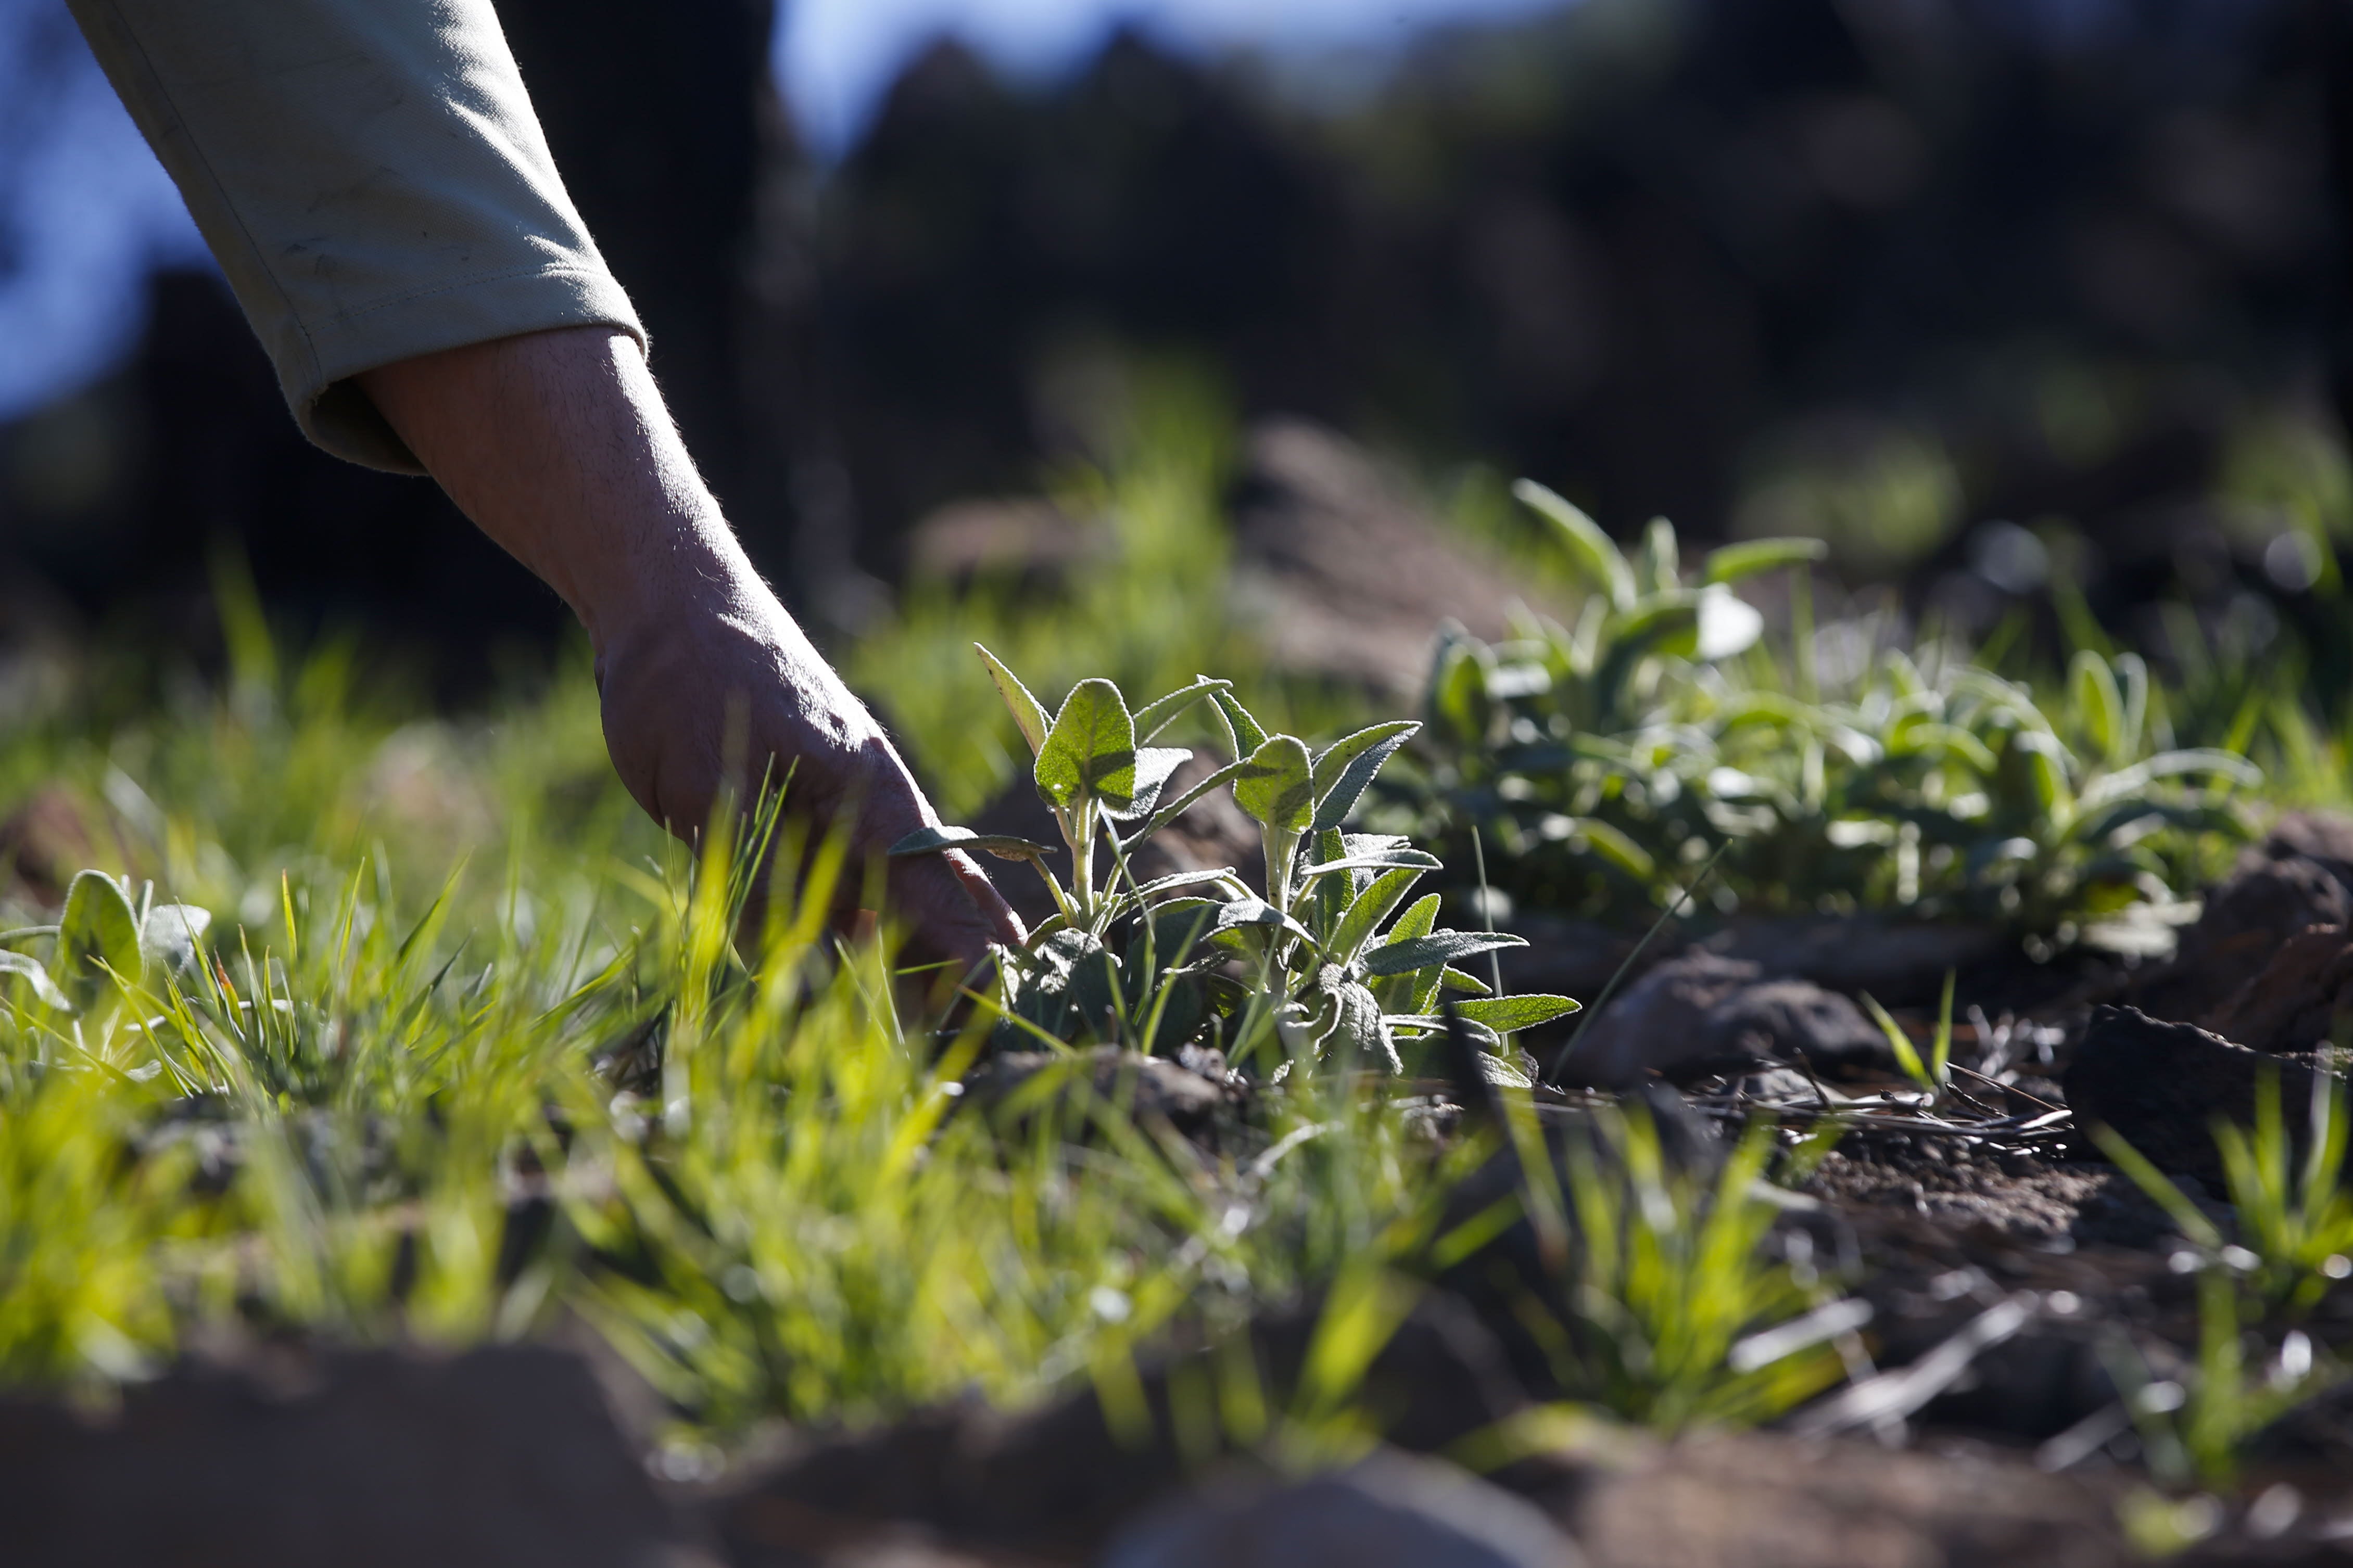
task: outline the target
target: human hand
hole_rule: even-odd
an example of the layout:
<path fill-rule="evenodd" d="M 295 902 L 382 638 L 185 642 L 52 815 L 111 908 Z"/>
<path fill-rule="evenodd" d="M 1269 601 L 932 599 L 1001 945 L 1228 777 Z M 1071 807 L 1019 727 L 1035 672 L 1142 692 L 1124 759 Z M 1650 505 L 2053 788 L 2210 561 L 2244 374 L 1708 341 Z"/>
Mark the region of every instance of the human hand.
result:
<path fill-rule="evenodd" d="M 940 821 L 880 726 L 746 565 L 712 564 L 683 575 L 667 603 L 660 595 L 630 625 L 606 627 L 596 663 L 605 732 L 616 771 L 643 809 L 683 837 L 703 828 L 723 787 L 748 802 L 762 778 L 788 782 L 783 810 L 818 827 L 849 826 L 851 895 L 860 868 L 906 834 Z M 908 922 L 911 961 L 976 963 L 992 942 L 1018 943 L 1023 935 L 1018 919 L 968 857 L 954 854 L 887 862 L 890 904 Z"/>

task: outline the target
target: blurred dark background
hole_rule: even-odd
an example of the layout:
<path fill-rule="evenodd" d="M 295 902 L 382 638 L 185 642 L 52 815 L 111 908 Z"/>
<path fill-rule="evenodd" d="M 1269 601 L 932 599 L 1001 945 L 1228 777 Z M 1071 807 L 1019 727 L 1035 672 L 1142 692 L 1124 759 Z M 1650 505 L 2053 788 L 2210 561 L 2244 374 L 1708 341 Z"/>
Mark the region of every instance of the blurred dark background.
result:
<path fill-rule="evenodd" d="M 1122 354 L 1181 354 L 1214 371 L 1242 416 L 1306 415 L 1442 476 L 1472 460 L 1555 484 L 1622 535 L 1661 512 L 1697 537 L 1797 530 L 1831 536 L 1850 581 L 1892 580 L 1975 621 L 2061 573 L 2119 628 L 2167 597 L 2291 616 L 2353 526 L 2337 416 L 2349 381 L 2344 237 L 2353 141 L 2347 0 L 1593 0 L 1509 25 L 1452 27 L 1356 74 L 1192 58 L 1124 34 L 1072 75 L 1018 87 L 954 44 L 915 59 L 847 156 L 823 167 L 798 144 L 768 73 L 766 0 L 500 0 L 499 7 L 575 200 L 641 309 L 688 438 L 755 556 L 821 628 L 851 629 L 903 570 L 910 525 L 953 498 L 1030 489 L 1044 460 L 1089 442 L 1089 366 Z M 266 595 L 288 616 L 429 646 L 459 681 L 496 638 L 554 635 L 562 608 L 471 531 L 428 484 L 359 471 L 304 445 L 226 290 L 205 271 L 163 271 L 138 348 L 118 371 L 0 429 L 0 615 L 202 636 L 211 550 L 240 542 Z"/>

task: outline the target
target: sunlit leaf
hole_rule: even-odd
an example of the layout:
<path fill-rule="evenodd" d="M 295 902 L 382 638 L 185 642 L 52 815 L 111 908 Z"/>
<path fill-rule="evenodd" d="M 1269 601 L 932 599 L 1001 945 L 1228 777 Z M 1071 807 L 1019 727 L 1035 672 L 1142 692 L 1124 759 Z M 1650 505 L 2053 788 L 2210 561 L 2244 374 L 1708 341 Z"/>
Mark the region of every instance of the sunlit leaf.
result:
<path fill-rule="evenodd" d="M 1417 970 L 1428 964 L 1440 964 L 1490 952 L 1527 946 L 1525 940 L 1514 934 L 1442 931 L 1376 947 L 1365 954 L 1363 962 L 1366 973 L 1377 976 L 1393 975 Z"/>
<path fill-rule="evenodd" d="M 1291 833 L 1304 833 L 1312 826 L 1314 811 L 1314 784 L 1311 762 L 1304 744 L 1294 737 L 1279 734 L 1267 740 L 1250 753 L 1251 772 L 1234 783 L 1235 802 L 1247 815 L 1265 826 Z"/>
<path fill-rule="evenodd" d="M 1531 479 L 1522 479 L 1513 486 L 1513 495 L 1554 525 L 1556 539 L 1562 543 L 1570 561 L 1590 585 L 1605 595 L 1610 604 L 1621 611 L 1631 607 L 1637 599 L 1637 589 L 1632 568 L 1615 543 L 1587 513 L 1553 490 Z"/>
<path fill-rule="evenodd" d="M 1454 1004 L 1459 1016 L 1504 1034 L 1533 1027 L 1580 1011 L 1580 1003 L 1560 995 L 1533 994 L 1468 1000 Z"/>
<path fill-rule="evenodd" d="M 60 987 L 79 1007 L 89 1006 L 107 982 L 102 965 L 135 983 L 142 972 L 138 916 L 124 888 L 107 874 L 85 869 L 70 882 L 62 916 L 53 973 Z"/>
<path fill-rule="evenodd" d="M 1706 584 L 1727 584 L 1767 572 L 1821 561 L 1830 553 L 1827 542 L 1821 540 L 1803 538 L 1772 538 L 1740 542 L 1717 548 L 1704 558 L 1700 580 Z"/>
<path fill-rule="evenodd" d="M 1398 721 L 1369 726 L 1337 742 L 1315 757 L 1311 768 L 1315 802 L 1313 826 L 1319 830 L 1337 828 L 1344 823 L 1366 788 L 1390 755 L 1422 727 L 1416 721 Z"/>
<path fill-rule="evenodd" d="M 1042 748 L 1050 725 L 1050 721 L 1042 706 L 1013 672 L 985 647 L 976 642 L 973 647 L 986 665 L 1001 697 L 1035 756 Z"/>
<path fill-rule="evenodd" d="M 1068 695 L 1039 752 L 1033 774 L 1040 795 L 1050 805 L 1064 809 L 1082 800 L 1094 797 L 1123 808 L 1131 802 L 1136 788 L 1136 753 L 1134 724 L 1116 687 L 1107 679 L 1092 679 L 1080 682 Z"/>
<path fill-rule="evenodd" d="M 1015 836 L 980 833 L 960 826 L 928 826 L 909 834 L 891 846 L 887 855 L 895 858 L 952 850 L 982 851 L 1005 860 L 1033 860 L 1050 852 L 1049 847 Z"/>

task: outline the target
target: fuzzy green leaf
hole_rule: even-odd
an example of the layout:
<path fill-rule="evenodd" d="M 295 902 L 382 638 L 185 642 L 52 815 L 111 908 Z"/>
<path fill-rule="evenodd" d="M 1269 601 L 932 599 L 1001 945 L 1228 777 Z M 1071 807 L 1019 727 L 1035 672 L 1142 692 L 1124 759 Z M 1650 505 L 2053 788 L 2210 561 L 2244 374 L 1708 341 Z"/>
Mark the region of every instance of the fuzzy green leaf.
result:
<path fill-rule="evenodd" d="M 1396 721 L 1370 726 L 1337 742 L 1315 757 L 1311 769 L 1316 805 L 1312 825 L 1318 830 L 1340 827 L 1374 776 L 1392 753 L 1421 728 L 1418 721 Z"/>
<path fill-rule="evenodd" d="M 196 906 L 174 903 L 152 907 L 139 933 L 142 968 L 152 973 L 158 970 L 180 975 L 190 971 L 199 961 L 199 945 L 213 919 L 209 911 Z"/>
<path fill-rule="evenodd" d="M 1038 755 L 1033 775 L 1040 796 L 1056 808 L 1067 808 L 1084 798 L 1100 798 L 1117 807 L 1128 806 L 1136 790 L 1135 726 L 1115 685 L 1100 678 L 1081 681 L 1068 695 Z"/>
<path fill-rule="evenodd" d="M 1445 990 L 1465 993 L 1474 997 L 1487 997 L 1493 992 L 1487 983 L 1460 968 L 1448 965 L 1440 968 L 1439 979 L 1441 986 Z"/>
<path fill-rule="evenodd" d="M 1233 695 L 1229 688 L 1211 693 L 1214 707 L 1226 726 L 1232 753 L 1238 759 L 1249 757 L 1263 744 L 1268 737 L 1263 728 Z"/>
<path fill-rule="evenodd" d="M 2205 773 L 2245 788 L 2261 784 L 2263 776 L 2261 769 L 2237 754 L 2216 749 L 2198 748 L 2166 752 L 2099 778 L 2084 790 L 2081 806 L 2087 812 L 2134 795 L 2161 778 Z"/>
<path fill-rule="evenodd" d="M 26 954 L 0 949 L 0 981 L 14 976 L 27 982 L 36 997 L 47 1007 L 68 1011 L 71 1004 L 42 965 Z"/>
<path fill-rule="evenodd" d="M 1363 960 L 1366 973 L 1376 976 L 1399 974 L 1436 963 L 1444 963 L 1493 951 L 1527 946 L 1525 939 L 1514 934 L 1440 931 L 1405 941 L 1387 943 L 1369 952 Z"/>
<path fill-rule="evenodd" d="M 1425 1011 L 1437 989 L 1440 964 L 1430 964 L 1425 969 L 1382 979 L 1375 987 L 1386 1008 L 1395 1013 L 1418 1013 Z M 1441 906 L 1440 894 L 1430 893 L 1418 900 L 1398 916 L 1380 939 L 1384 944 L 1398 943 L 1424 936 L 1433 930 Z"/>
<path fill-rule="evenodd" d="M 105 981 L 100 964 L 134 982 L 142 973 L 138 917 L 122 885 L 102 873 L 86 869 L 72 879 L 62 916 L 53 973 L 62 990 L 80 1006 L 88 1007 Z"/>
<path fill-rule="evenodd" d="M 1279 735 L 1269 738 L 1250 752 L 1251 772 L 1234 784 L 1235 803 L 1250 817 L 1269 828 L 1299 834 L 1310 828 L 1314 814 L 1314 784 L 1310 758 L 1304 744 L 1293 736 Z"/>
<path fill-rule="evenodd" d="M 2111 665 L 2098 652 L 2086 648 L 2075 652 L 2070 666 L 2070 692 L 2083 732 L 2094 752 L 2111 762 L 2119 761 L 2126 726 L 2124 697 Z"/>
<path fill-rule="evenodd" d="M 1446 1032 L 1448 1021 L 1441 1014 L 1406 1014 L 1391 1016 L 1387 1019 L 1392 1029 L 1442 1036 Z M 1502 1035 L 1488 1026 L 1465 1017 L 1461 1025 L 1472 1041 L 1482 1048 L 1482 1055 L 1502 1050 L 1504 1042 Z M 1524 1079 L 1518 1087 L 1526 1087 Z"/>
<path fill-rule="evenodd" d="M 1525 478 L 1512 486 L 1514 497 L 1551 522 L 1576 568 L 1620 610 L 1630 608 L 1637 597 L 1633 569 L 1609 536 L 1585 512 L 1550 489 Z"/>
<path fill-rule="evenodd" d="M 1252 898 L 1233 900 L 1221 906 L 1212 929 L 1220 931 L 1249 928 L 1279 929 L 1313 942 L 1313 933 L 1293 918 L 1264 900 Z"/>
<path fill-rule="evenodd" d="M 960 826 L 932 826 L 916 830 L 892 845 L 887 853 L 891 858 L 902 858 L 956 849 L 986 852 L 1005 860 L 1034 860 L 1050 852 L 1047 847 L 1015 836 L 980 833 Z"/>
<path fill-rule="evenodd" d="M 1442 734 L 1460 746 L 1478 746 L 1485 742 L 1495 703 L 1487 689 L 1492 660 L 1482 647 L 1459 637 L 1442 634 L 1435 647 L 1426 699 L 1427 709 Z"/>
<path fill-rule="evenodd" d="M 1703 564 L 1702 580 L 1704 584 L 1726 584 L 1769 571 L 1824 560 L 1830 549 L 1823 540 L 1802 538 L 1769 538 L 1727 545 L 1709 552 Z"/>
<path fill-rule="evenodd" d="M 1001 1021 L 997 1031 L 1000 1044 L 1018 1046 L 1037 1038 L 1012 1020 L 1022 1020 L 1057 1039 L 1079 1044 L 1100 1037 L 1112 1027 L 1121 987 L 1117 962 L 1097 939 L 1086 932 L 1064 930 L 1033 944 L 1019 959 L 1011 1019 Z"/>
<path fill-rule="evenodd" d="M 1442 901 L 1440 894 L 1432 893 L 1425 896 L 1408 908 L 1384 935 L 1383 943 L 1401 942 L 1428 935 L 1433 929 Z"/>
<path fill-rule="evenodd" d="M 1505 1034 L 1533 1027 L 1580 1011 L 1581 1004 L 1565 996 L 1535 994 L 1475 999 L 1455 1004 L 1459 1016 Z"/>
<path fill-rule="evenodd" d="M 1644 593 L 1666 593 L 1681 586 L 1680 562 L 1678 542 L 1672 523 L 1665 517 L 1653 517 L 1646 526 L 1642 542 L 1633 563 L 1638 590 Z"/>
<path fill-rule="evenodd" d="M 1041 704 L 1013 672 L 983 646 L 976 642 L 975 649 L 988 668 L 992 680 L 1035 756 L 1041 750 L 1050 727 L 1049 719 Z"/>
<path fill-rule="evenodd" d="M 1413 849 L 1389 849 L 1367 854 L 1345 856 L 1338 859 L 1313 864 L 1301 868 L 1299 875 L 1302 880 L 1344 870 L 1408 868 L 1422 871 L 1442 868 L 1442 862 L 1428 852 Z"/>
<path fill-rule="evenodd" d="M 1134 714 L 1134 727 L 1142 740 L 1148 742 L 1195 703 L 1216 693 L 1230 689 L 1230 682 L 1198 676 L 1193 683 L 1147 704 Z"/>
<path fill-rule="evenodd" d="M 1151 816 L 1173 773 L 1194 754 L 1188 749 L 1145 747 L 1135 752 L 1134 796 L 1127 806 L 1111 811 L 1112 821 L 1124 825 Z"/>
<path fill-rule="evenodd" d="M 1648 882 L 1656 875 L 1656 867 L 1652 857 L 1622 830 L 1599 817 L 1577 818 L 1573 836 L 1583 838 L 1593 851 L 1638 881 Z"/>
<path fill-rule="evenodd" d="M 1335 961 L 1345 963 L 1352 960 L 1385 918 L 1397 907 L 1422 874 L 1419 868 L 1402 867 L 1387 871 L 1355 899 L 1335 927 L 1327 949 Z"/>
<path fill-rule="evenodd" d="M 1168 874 L 1141 884 L 1135 890 L 1135 897 L 1148 900 L 1185 889 L 1216 885 L 1222 885 L 1247 892 L 1247 884 L 1243 883 L 1235 868 L 1227 867 Z M 1206 904 L 1208 900 L 1190 900 Z"/>

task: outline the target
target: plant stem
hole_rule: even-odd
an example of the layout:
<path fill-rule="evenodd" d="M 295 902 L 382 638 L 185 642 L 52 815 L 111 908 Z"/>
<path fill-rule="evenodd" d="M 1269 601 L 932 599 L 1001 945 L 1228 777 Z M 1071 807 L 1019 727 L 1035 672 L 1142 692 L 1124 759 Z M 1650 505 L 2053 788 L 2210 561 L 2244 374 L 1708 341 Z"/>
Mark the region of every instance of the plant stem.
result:
<path fill-rule="evenodd" d="M 1082 915 L 1088 923 L 1092 921 L 1094 907 L 1092 855 L 1096 809 L 1092 798 L 1082 800 L 1077 807 L 1076 834 L 1071 840 L 1073 856 L 1073 890 Z"/>

